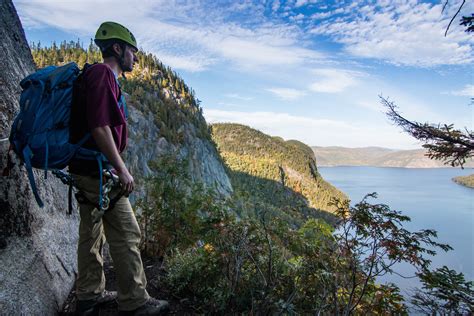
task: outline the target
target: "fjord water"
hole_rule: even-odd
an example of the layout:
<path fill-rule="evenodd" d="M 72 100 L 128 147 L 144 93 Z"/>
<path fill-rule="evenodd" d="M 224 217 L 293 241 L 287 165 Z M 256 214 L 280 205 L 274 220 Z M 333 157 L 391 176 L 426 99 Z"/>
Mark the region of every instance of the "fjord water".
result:
<path fill-rule="evenodd" d="M 459 272 L 463 272 L 467 280 L 474 280 L 474 189 L 468 188 L 455 183 L 452 178 L 460 175 L 464 176 L 474 173 L 473 169 L 444 168 L 434 169 L 388 168 L 365 167 L 320 167 L 318 169 L 324 179 L 344 192 L 351 198 L 351 206 L 358 202 L 368 193 L 377 192 L 379 197 L 371 203 L 381 203 L 389 205 L 391 209 L 395 209 L 400 211 L 411 218 L 411 222 L 406 224 L 406 228 L 412 231 L 429 228 L 438 231 L 438 242 L 450 244 L 455 250 L 447 252 L 439 251 L 437 256 L 432 258 L 432 267 L 440 267 L 444 265 Z M 398 285 L 404 294 L 409 295 L 414 286 L 420 286 L 415 279 L 405 279 L 395 275 L 388 275 L 378 280 L 382 282 L 392 282 Z M 397 272 L 407 276 L 415 271 L 408 266 L 402 264 L 397 266 Z"/>

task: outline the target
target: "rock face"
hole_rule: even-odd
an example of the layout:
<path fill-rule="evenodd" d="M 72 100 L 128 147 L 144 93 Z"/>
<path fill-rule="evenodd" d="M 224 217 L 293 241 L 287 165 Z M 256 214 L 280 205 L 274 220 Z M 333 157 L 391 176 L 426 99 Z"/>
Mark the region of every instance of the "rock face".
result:
<path fill-rule="evenodd" d="M 76 209 L 71 216 L 67 214 L 67 187 L 51 174 L 46 181 L 42 172 L 35 171 L 39 192 L 45 204 L 44 208 L 38 208 L 31 191 L 25 170 L 11 152 L 14 165 L 9 176 L 0 176 L 0 315 L 53 315 L 59 311 L 73 286 L 77 271 L 76 256 L 77 236 L 79 220 Z M 189 162 L 189 169 L 192 179 L 215 189 L 225 196 L 232 192 L 231 184 L 214 145 L 209 140 L 198 138 L 194 124 L 186 123 L 180 127 L 184 136 L 183 141 L 178 145 L 169 143 L 160 135 L 151 115 L 135 109 L 132 104 L 130 108 L 129 127 L 129 146 L 125 155 L 127 164 L 139 185 L 137 191 L 131 197 L 132 203 L 143 196 L 143 179 L 153 173 L 149 166 L 150 162 L 162 155 L 172 152 L 178 153 L 178 157 L 186 158 Z M 18 99 L 21 91 L 19 85 L 20 80 L 34 71 L 35 67 L 21 24 L 11 0 L 0 0 L 0 28 L 2 60 L 0 64 L 0 152 L 0 169 L 6 168 L 9 142 L 5 140 L 8 136 L 12 122 L 19 109 Z"/>
<path fill-rule="evenodd" d="M 15 165 L 9 176 L 0 176 L 0 315 L 51 315 L 60 308 L 73 285 L 76 271 L 76 259 L 75 250 L 77 242 L 78 220 L 77 215 L 67 216 L 67 191 L 65 186 L 51 175 L 45 182 L 43 173 L 35 172 L 40 194 L 45 203 L 45 207 L 41 209 L 37 206 L 30 189 L 25 170 L 19 164 L 11 153 Z M 12 121 L 19 109 L 18 99 L 20 91 L 19 83 L 22 78 L 34 71 L 35 66 L 18 17 L 11 1 L 4 0 L 0 2 L 0 50 L 2 54 L 2 61 L 0 65 L 0 138 L 0 169 L 5 168 L 7 160 L 8 142 L 3 140 L 8 136 Z"/>
<path fill-rule="evenodd" d="M 197 137 L 196 128 L 192 123 L 185 123 L 180 129 L 183 135 L 183 142 L 178 145 L 168 142 L 165 138 L 160 136 L 160 131 L 154 122 L 153 114 L 149 113 L 145 113 L 135 108 L 132 103 L 128 102 L 130 104 L 128 121 L 129 125 L 129 134 L 128 145 L 125 153 L 126 163 L 131 172 L 138 181 L 138 188 L 130 197 L 132 204 L 139 198 L 143 197 L 144 192 L 143 187 L 143 181 L 146 177 L 153 176 L 153 172 L 150 167 L 150 163 L 156 160 L 161 156 L 166 154 L 175 153 L 177 157 L 185 159 L 189 162 L 188 167 L 188 171 L 193 181 L 202 183 L 207 187 L 212 188 L 224 196 L 230 195 L 232 191 L 232 187 L 218 153 L 214 145 L 207 140 Z"/>

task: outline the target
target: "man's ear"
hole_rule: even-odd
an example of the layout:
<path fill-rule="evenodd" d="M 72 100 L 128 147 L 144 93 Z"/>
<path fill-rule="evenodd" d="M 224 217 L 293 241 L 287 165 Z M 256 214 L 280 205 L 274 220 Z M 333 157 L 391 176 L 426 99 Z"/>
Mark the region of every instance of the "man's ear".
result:
<path fill-rule="evenodd" d="M 114 43 L 112 47 L 115 53 L 120 56 L 122 53 L 122 48 L 120 44 L 118 43 Z"/>

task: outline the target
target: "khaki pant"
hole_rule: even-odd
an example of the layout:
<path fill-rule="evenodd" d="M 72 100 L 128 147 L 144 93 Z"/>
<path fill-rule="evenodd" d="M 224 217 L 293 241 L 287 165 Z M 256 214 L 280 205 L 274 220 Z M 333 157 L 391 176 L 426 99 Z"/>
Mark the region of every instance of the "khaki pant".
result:
<path fill-rule="evenodd" d="M 89 204 L 80 204 L 80 219 L 78 253 L 78 274 L 76 282 L 77 299 L 82 300 L 94 299 L 105 290 L 105 278 L 103 270 L 103 263 L 102 250 L 105 240 L 107 240 L 116 273 L 119 310 L 129 311 L 138 308 L 146 302 L 149 296 L 146 290 L 146 279 L 138 246 L 141 238 L 140 230 L 128 198 L 122 196 L 113 208 L 106 211 L 101 221 L 93 225 L 91 213 L 95 207 Z M 73 175 L 74 180 L 77 188 L 82 191 L 87 199 L 99 203 L 99 179 L 85 176 Z M 118 188 L 111 190 L 109 197 L 112 199 L 118 193 Z"/>

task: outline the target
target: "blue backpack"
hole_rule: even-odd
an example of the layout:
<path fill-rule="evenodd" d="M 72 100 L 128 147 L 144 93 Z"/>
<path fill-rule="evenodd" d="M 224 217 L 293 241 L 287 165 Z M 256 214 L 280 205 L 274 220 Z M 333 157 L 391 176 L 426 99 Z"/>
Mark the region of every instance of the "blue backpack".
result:
<path fill-rule="evenodd" d="M 20 84 L 23 90 L 20 99 L 20 111 L 13 123 L 9 139 L 13 150 L 25 164 L 33 193 L 39 206 L 43 208 L 43 203 L 38 193 L 32 168 L 44 169 L 46 179 L 48 170 L 58 171 L 66 167 L 73 157 L 91 160 L 96 159 L 99 165 L 100 173 L 100 189 L 102 189 L 102 162 L 106 160 L 102 153 L 80 147 L 91 137 L 90 133 L 86 134 L 77 144 L 70 144 L 69 139 L 69 126 L 74 83 L 81 73 L 76 63 L 70 63 L 63 66 L 48 66 L 24 78 Z M 69 196 L 71 197 L 72 187 L 70 182 L 70 189 Z"/>

